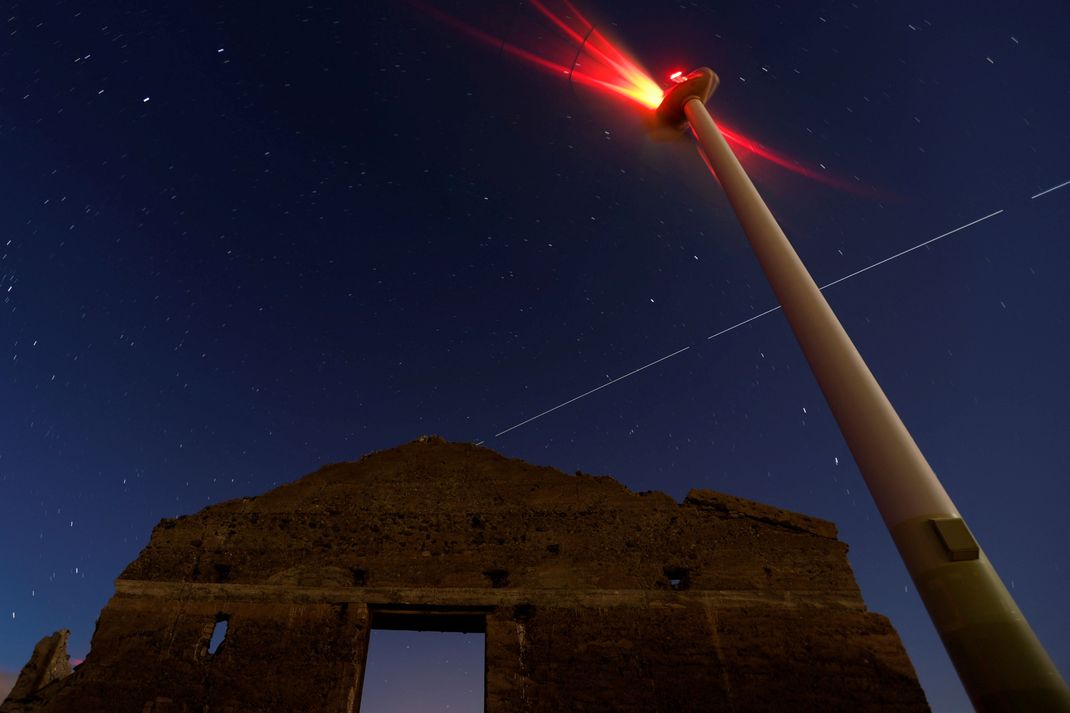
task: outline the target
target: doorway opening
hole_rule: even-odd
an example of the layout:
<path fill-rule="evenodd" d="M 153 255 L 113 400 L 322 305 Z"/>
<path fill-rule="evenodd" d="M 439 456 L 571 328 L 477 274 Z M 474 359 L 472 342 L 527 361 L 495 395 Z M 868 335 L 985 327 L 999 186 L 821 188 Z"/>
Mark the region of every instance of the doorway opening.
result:
<path fill-rule="evenodd" d="M 359 709 L 360 713 L 411 713 L 416 712 L 483 713 L 485 684 L 485 614 L 481 611 L 459 611 L 423 607 L 403 609 L 376 609 L 372 611 L 370 636 Z"/>

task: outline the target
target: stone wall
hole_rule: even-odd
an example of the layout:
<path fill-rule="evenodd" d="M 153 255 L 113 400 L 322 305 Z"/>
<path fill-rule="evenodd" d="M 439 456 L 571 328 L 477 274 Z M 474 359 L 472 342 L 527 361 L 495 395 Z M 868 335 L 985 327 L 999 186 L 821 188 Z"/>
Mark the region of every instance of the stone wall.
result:
<path fill-rule="evenodd" d="M 370 625 L 485 630 L 486 713 L 582 711 L 928 711 L 909 660 L 887 618 L 867 611 L 832 523 L 698 489 L 680 505 L 661 493 L 632 493 L 611 478 L 566 474 L 503 457 L 485 448 L 427 438 L 353 462 L 331 465 L 261 496 L 228 502 L 156 526 L 149 544 L 116 582 L 116 594 L 102 612 L 87 660 L 73 674 L 0 711 L 175 712 L 357 711 Z M 207 653 L 212 628 L 224 618 L 230 630 L 216 653 Z"/>

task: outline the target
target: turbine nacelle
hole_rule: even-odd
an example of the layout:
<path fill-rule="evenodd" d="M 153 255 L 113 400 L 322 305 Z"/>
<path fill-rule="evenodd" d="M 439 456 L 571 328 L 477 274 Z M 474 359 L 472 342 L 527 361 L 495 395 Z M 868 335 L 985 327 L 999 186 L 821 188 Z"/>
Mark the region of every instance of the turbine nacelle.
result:
<path fill-rule="evenodd" d="M 695 98 L 705 104 L 719 84 L 719 78 L 713 70 L 707 67 L 700 67 L 684 76 L 680 73 L 675 73 L 671 78 L 675 85 L 667 89 L 661 103 L 655 111 L 656 122 L 659 127 L 679 131 L 683 129 L 687 122 L 683 107 L 689 99 Z"/>

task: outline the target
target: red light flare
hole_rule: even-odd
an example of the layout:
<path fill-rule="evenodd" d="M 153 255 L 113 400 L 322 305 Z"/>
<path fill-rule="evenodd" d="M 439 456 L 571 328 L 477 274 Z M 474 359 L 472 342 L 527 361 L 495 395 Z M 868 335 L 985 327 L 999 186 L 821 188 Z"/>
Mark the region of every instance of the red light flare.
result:
<path fill-rule="evenodd" d="M 718 127 L 723 135 L 738 155 L 741 149 L 754 154 L 776 165 L 793 173 L 844 191 L 871 196 L 879 192 L 872 189 L 868 189 L 859 184 L 853 184 L 826 173 L 821 172 L 805 167 L 795 160 L 763 145 L 726 126 L 718 120 Z"/>
<path fill-rule="evenodd" d="M 586 50 L 593 63 L 586 63 L 584 73 L 598 80 L 606 87 L 650 109 L 657 109 L 665 95 L 661 88 L 638 63 L 597 30 L 594 25 L 584 18 L 568 0 L 561 0 L 569 12 L 581 25 L 577 28 L 571 27 L 564 19 L 553 12 L 540 0 L 529 0 L 533 6 L 574 41 L 579 42 L 580 50 L 577 54 L 576 63 L 578 67 L 581 53 Z"/>
<path fill-rule="evenodd" d="M 630 100 L 647 109 L 655 109 L 661 102 L 664 93 L 662 89 L 636 61 L 602 34 L 566 0 L 561 1 L 562 9 L 556 11 L 540 0 L 529 0 L 529 5 L 535 9 L 544 21 L 548 22 L 566 42 L 558 47 L 542 47 L 539 51 L 528 49 L 475 27 L 419 0 L 410 0 L 411 4 L 428 14 L 469 36 L 506 54 L 519 58 L 532 65 L 578 84 Z"/>
<path fill-rule="evenodd" d="M 545 41 L 539 50 L 528 49 L 471 25 L 420 0 L 408 1 L 423 12 L 490 47 L 577 84 L 629 100 L 648 110 L 657 109 L 664 96 L 664 91 L 634 59 L 605 36 L 568 0 L 528 0 L 528 5 L 536 10 L 544 23 L 549 22 L 564 42 L 550 48 Z M 806 167 L 794 160 L 718 122 L 721 132 L 737 153 L 744 150 L 791 172 L 841 190 L 872 195 L 873 191 Z M 673 82 L 686 81 L 684 71 L 674 71 L 668 78 Z M 530 34 L 541 39 L 546 27 L 538 27 Z M 551 8 L 549 3 L 560 5 L 558 9 Z"/>

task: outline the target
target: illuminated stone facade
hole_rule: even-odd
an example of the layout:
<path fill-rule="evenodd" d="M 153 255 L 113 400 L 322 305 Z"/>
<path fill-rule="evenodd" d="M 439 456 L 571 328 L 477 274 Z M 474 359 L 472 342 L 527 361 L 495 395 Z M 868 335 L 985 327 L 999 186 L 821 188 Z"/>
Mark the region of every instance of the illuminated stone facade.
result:
<path fill-rule="evenodd" d="M 867 611 L 832 523 L 705 490 L 693 490 L 681 505 L 662 493 L 633 493 L 611 478 L 574 475 L 509 459 L 485 448 L 429 438 L 328 467 L 257 497 L 229 501 L 156 526 L 149 545 L 116 581 L 116 592 L 101 614 L 88 658 L 74 673 L 8 701 L 0 711 L 146 713 L 357 712 L 370 627 L 485 631 L 486 713 L 754 711 L 921 711 L 929 709 L 899 638 L 886 617 Z M 208 653 L 210 633 L 224 619 L 228 636 L 214 653 Z"/>

